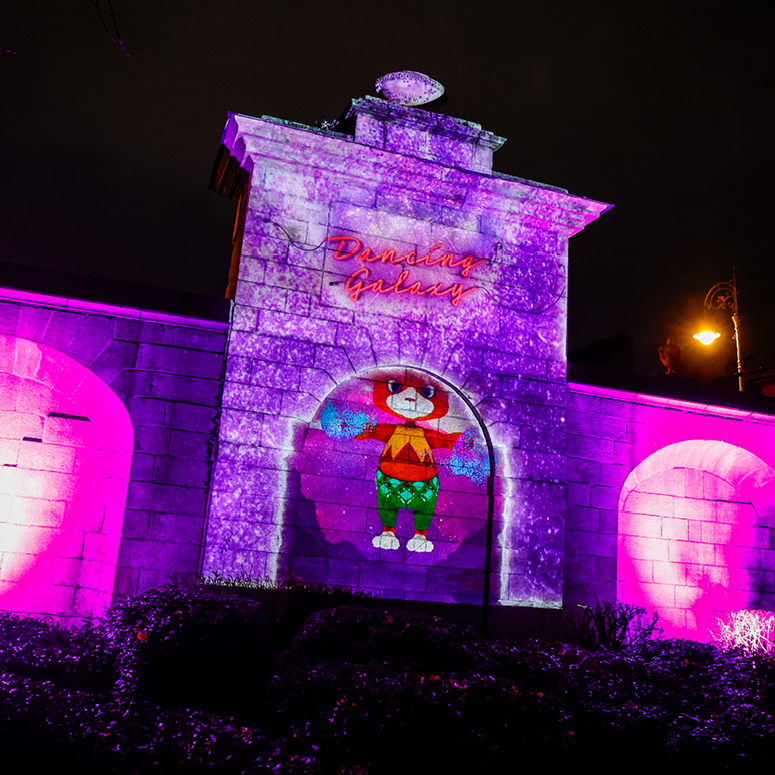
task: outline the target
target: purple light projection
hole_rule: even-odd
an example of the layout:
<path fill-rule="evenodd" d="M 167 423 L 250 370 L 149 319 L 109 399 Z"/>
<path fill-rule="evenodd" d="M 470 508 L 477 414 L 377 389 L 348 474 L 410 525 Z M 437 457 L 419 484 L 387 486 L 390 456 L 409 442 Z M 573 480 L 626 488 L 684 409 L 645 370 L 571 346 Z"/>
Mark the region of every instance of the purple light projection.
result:
<path fill-rule="evenodd" d="M 224 401 L 203 568 L 224 575 L 247 573 L 277 581 L 292 577 L 366 588 L 388 597 L 482 602 L 487 510 L 485 459 L 479 426 L 455 391 L 459 389 L 481 417 L 498 454 L 490 599 L 501 604 L 557 607 L 561 604 L 565 466 L 561 452 L 565 393 L 565 277 L 568 238 L 608 208 L 559 190 L 492 173 L 492 153 L 504 141 L 470 122 L 369 98 L 353 101 L 354 137 L 270 120 L 230 115 L 214 183 L 221 194 L 234 197 L 234 179 L 250 175 L 243 240 L 231 272 L 238 277 L 225 380 Z M 449 412 L 414 417 L 376 396 L 393 382 L 401 401 L 422 406 L 424 387 L 448 394 Z M 403 454 L 422 466 L 422 475 L 395 464 Z"/>
<path fill-rule="evenodd" d="M 621 493 L 619 512 L 619 580 L 621 600 L 658 610 L 669 636 L 708 640 L 716 619 L 722 613 L 753 607 L 758 587 L 767 582 L 762 576 L 762 552 L 770 553 L 768 522 L 773 512 L 775 489 L 775 470 L 746 450 L 720 441 L 692 440 L 670 445 L 651 455 L 631 472 Z"/>
<path fill-rule="evenodd" d="M 414 369 L 396 368 L 366 372 L 339 385 L 323 403 L 306 432 L 302 451 L 291 458 L 289 512 L 284 521 L 285 569 L 310 581 L 327 582 L 334 578 L 360 588 L 403 596 L 409 588 L 431 600 L 477 603 L 482 599 L 487 507 L 485 482 L 489 469 L 486 446 L 477 422 L 460 398 L 432 376 Z"/>
<path fill-rule="evenodd" d="M 0 336 L 0 595 L 0 608 L 17 612 L 83 617 L 98 616 L 112 595 L 133 445 L 133 429 L 125 406 L 100 378 L 70 357 L 50 347 L 13 336 Z"/>

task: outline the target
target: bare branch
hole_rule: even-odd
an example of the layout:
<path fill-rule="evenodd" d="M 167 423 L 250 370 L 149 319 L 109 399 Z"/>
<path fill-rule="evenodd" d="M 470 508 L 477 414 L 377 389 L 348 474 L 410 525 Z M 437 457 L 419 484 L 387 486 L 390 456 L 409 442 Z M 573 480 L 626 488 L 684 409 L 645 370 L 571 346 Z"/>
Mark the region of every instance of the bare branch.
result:
<path fill-rule="evenodd" d="M 121 36 L 118 24 L 118 17 L 115 12 L 112 5 L 112 0 L 107 0 L 107 9 L 101 5 L 101 0 L 89 0 L 96 9 L 105 32 L 109 39 L 129 58 L 130 54 L 126 48 Z"/>

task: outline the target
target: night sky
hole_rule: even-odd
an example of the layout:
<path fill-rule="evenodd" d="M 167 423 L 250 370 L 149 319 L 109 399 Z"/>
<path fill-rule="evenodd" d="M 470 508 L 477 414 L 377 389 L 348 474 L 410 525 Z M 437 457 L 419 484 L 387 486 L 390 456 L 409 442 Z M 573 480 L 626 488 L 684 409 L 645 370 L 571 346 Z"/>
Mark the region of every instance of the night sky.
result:
<path fill-rule="evenodd" d="M 116 38 L 111 20 L 88 0 L 6 0 L 0 28 L 0 92 L 2 99 L 0 158 L 0 260 L 221 296 L 227 279 L 234 205 L 207 189 L 227 111 L 274 116 L 308 124 L 338 118 L 350 98 L 373 94 L 376 77 L 406 68 L 426 73 L 446 86 L 449 100 L 442 112 L 479 123 L 508 141 L 494 157 L 497 171 L 566 188 L 572 193 L 616 205 L 570 242 L 569 350 L 621 332 L 635 338 L 636 371 L 661 371 L 656 349 L 669 335 L 684 347 L 685 373 L 710 376 L 691 337 L 706 291 L 717 281 L 729 280 L 736 265 L 747 366 L 775 366 L 773 224 L 775 169 L 775 5 L 739 0 L 696 2 L 523 1 L 460 3 L 422 1 L 388 3 L 221 0 L 111 0 L 126 53 L 106 35 L 102 20 Z M 731 321 L 722 319 L 722 354 L 732 355 Z"/>

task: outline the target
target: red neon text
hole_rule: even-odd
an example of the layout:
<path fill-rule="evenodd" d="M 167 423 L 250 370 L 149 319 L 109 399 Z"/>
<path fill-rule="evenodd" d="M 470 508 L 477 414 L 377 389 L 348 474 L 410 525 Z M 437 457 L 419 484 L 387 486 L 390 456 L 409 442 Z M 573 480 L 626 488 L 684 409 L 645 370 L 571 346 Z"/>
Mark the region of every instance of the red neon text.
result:
<path fill-rule="evenodd" d="M 439 243 L 431 247 L 424 255 L 418 256 L 414 250 L 399 256 L 394 249 L 388 249 L 375 253 L 357 238 L 348 236 L 332 236 L 324 240 L 337 243 L 333 258 L 337 261 L 343 261 L 356 257 L 360 263 L 403 264 L 410 267 L 424 265 L 429 267 L 436 266 L 449 270 L 461 269 L 460 276 L 467 279 L 471 271 L 482 263 L 486 263 L 486 259 L 476 259 L 470 254 L 457 260 L 452 252 L 443 252 L 443 244 Z M 477 287 L 466 288 L 462 283 L 456 282 L 445 287 L 444 283 L 438 282 L 423 287 L 420 281 L 409 282 L 410 270 L 402 269 L 395 282 L 391 284 L 382 279 L 370 280 L 371 272 L 367 267 L 360 267 L 351 274 L 344 287 L 352 300 L 357 302 L 362 294 L 368 291 L 381 294 L 391 293 L 415 296 L 442 297 L 447 296 L 454 306 L 458 307 L 463 298 L 477 289 Z"/>
<path fill-rule="evenodd" d="M 357 302 L 362 294 L 367 291 L 381 294 L 394 293 L 399 295 L 407 293 L 411 295 L 437 297 L 449 296 L 453 305 L 457 307 L 463 298 L 477 289 L 476 287 L 465 289 L 462 283 L 454 283 L 445 288 L 443 283 L 438 282 L 423 288 L 420 282 L 416 281 L 408 285 L 404 285 L 410 274 L 409 270 L 402 270 L 394 284 L 386 285 L 384 280 L 380 279 L 369 281 L 370 273 L 369 269 L 364 266 L 352 272 L 345 285 L 345 289 L 352 300 Z"/>

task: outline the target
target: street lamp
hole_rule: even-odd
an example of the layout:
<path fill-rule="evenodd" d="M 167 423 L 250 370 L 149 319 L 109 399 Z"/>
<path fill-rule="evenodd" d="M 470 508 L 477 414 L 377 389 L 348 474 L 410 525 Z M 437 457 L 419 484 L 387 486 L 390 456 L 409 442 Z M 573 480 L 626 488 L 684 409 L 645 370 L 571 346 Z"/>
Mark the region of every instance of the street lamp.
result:
<path fill-rule="evenodd" d="M 702 344 L 707 346 L 713 343 L 713 342 L 722 335 L 718 332 L 714 332 L 706 330 L 699 333 L 695 333 L 693 337 L 701 342 Z"/>
<path fill-rule="evenodd" d="M 731 311 L 735 334 L 737 362 L 737 371 L 739 390 L 744 391 L 742 372 L 739 326 L 740 318 L 738 311 L 738 303 L 736 283 L 736 278 L 733 274 L 733 279 L 729 282 L 719 282 L 708 291 L 704 303 L 706 309 L 726 310 Z M 719 337 L 719 333 L 705 331 L 693 336 L 698 340 L 707 345 Z"/>

